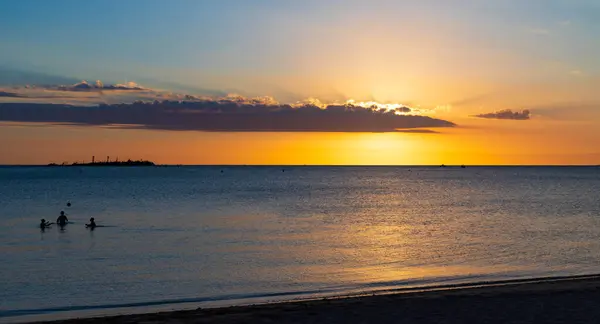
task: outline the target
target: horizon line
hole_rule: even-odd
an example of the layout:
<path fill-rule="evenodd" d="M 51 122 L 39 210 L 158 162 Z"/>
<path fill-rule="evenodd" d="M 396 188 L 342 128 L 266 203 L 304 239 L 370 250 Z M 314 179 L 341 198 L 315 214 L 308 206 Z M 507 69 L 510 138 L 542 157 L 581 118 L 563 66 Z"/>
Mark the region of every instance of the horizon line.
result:
<path fill-rule="evenodd" d="M 139 166 L 142 167 L 223 167 L 443 167 L 459 167 L 463 166 L 468 167 L 600 167 L 600 164 L 413 164 L 330 164 L 163 164 L 157 163 L 152 166 Z M 48 164 L 0 164 L 0 167 L 48 167 Z M 85 165 L 74 165 L 68 164 L 63 167 L 85 167 Z M 118 168 L 123 166 L 114 166 Z M 136 166 L 128 166 L 132 168 Z M 64 165 L 58 165 L 59 167 Z"/>

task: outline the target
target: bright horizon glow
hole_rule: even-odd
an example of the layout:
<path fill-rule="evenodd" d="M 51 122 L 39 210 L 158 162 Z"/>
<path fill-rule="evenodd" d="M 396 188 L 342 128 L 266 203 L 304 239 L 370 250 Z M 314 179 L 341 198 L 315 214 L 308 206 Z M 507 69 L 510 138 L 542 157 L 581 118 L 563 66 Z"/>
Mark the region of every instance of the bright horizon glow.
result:
<path fill-rule="evenodd" d="M 440 134 L 396 133 L 250 133 L 144 131 L 74 126 L 9 126 L 3 125 L 0 129 L 0 143 L 9 157 L 3 159 L 2 164 L 22 164 L 43 165 L 50 163 L 90 161 L 92 156 L 125 159 L 148 159 L 158 164 L 183 165 L 434 165 L 594 165 L 600 154 L 587 154 L 584 147 L 573 146 L 567 153 L 555 153 L 551 147 L 540 146 L 547 139 L 538 139 L 531 143 L 535 148 L 514 151 L 511 147 L 492 146 L 505 135 L 499 135 L 489 138 L 472 136 L 471 132 L 461 129 L 449 129 Z M 18 134 L 37 147 L 35 151 L 19 149 L 11 139 L 6 137 L 6 133 Z M 459 148 L 455 147 L 458 142 L 464 144 Z M 557 138 L 557 145 L 564 144 Z M 95 144 L 92 148 L 89 143 Z"/>

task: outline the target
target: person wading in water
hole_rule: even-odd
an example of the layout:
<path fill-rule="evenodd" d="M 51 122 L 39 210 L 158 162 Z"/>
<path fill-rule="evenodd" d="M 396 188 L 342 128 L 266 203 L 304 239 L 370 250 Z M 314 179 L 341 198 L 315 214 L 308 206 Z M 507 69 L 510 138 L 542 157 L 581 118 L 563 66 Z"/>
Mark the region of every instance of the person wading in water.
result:
<path fill-rule="evenodd" d="M 57 224 L 62 227 L 63 226 L 64 226 L 68 223 L 68 219 L 65 214 L 64 211 L 61 211 L 59 216 L 56 221 Z"/>

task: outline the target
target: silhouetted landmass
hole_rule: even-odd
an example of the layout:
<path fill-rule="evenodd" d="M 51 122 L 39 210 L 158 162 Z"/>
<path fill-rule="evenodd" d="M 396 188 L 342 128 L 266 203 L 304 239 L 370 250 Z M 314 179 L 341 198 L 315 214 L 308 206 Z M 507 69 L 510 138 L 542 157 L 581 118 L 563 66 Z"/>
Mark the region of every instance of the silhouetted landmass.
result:
<path fill-rule="evenodd" d="M 145 160 L 138 160 L 136 161 L 128 160 L 126 161 L 118 161 L 98 162 L 82 163 L 76 162 L 68 164 L 66 163 L 59 164 L 53 163 L 48 164 L 48 166 L 78 166 L 95 167 L 110 166 L 112 167 L 117 166 L 121 167 L 122 166 L 155 166 L 155 163 Z"/>

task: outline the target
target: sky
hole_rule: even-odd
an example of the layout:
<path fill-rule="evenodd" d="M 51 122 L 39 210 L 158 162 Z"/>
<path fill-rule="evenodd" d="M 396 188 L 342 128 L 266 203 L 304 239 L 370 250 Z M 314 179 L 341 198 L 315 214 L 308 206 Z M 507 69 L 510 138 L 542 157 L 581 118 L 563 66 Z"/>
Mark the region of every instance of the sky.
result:
<path fill-rule="evenodd" d="M 0 164 L 42 164 L 52 162 L 89 160 L 92 155 L 147 159 L 166 164 L 514 164 L 600 164 L 600 60 L 600 2 L 593 0 L 504 0 L 408 1 L 396 0 L 260 1 L 133 0 L 125 1 L 20 1 L 0 0 Z"/>

